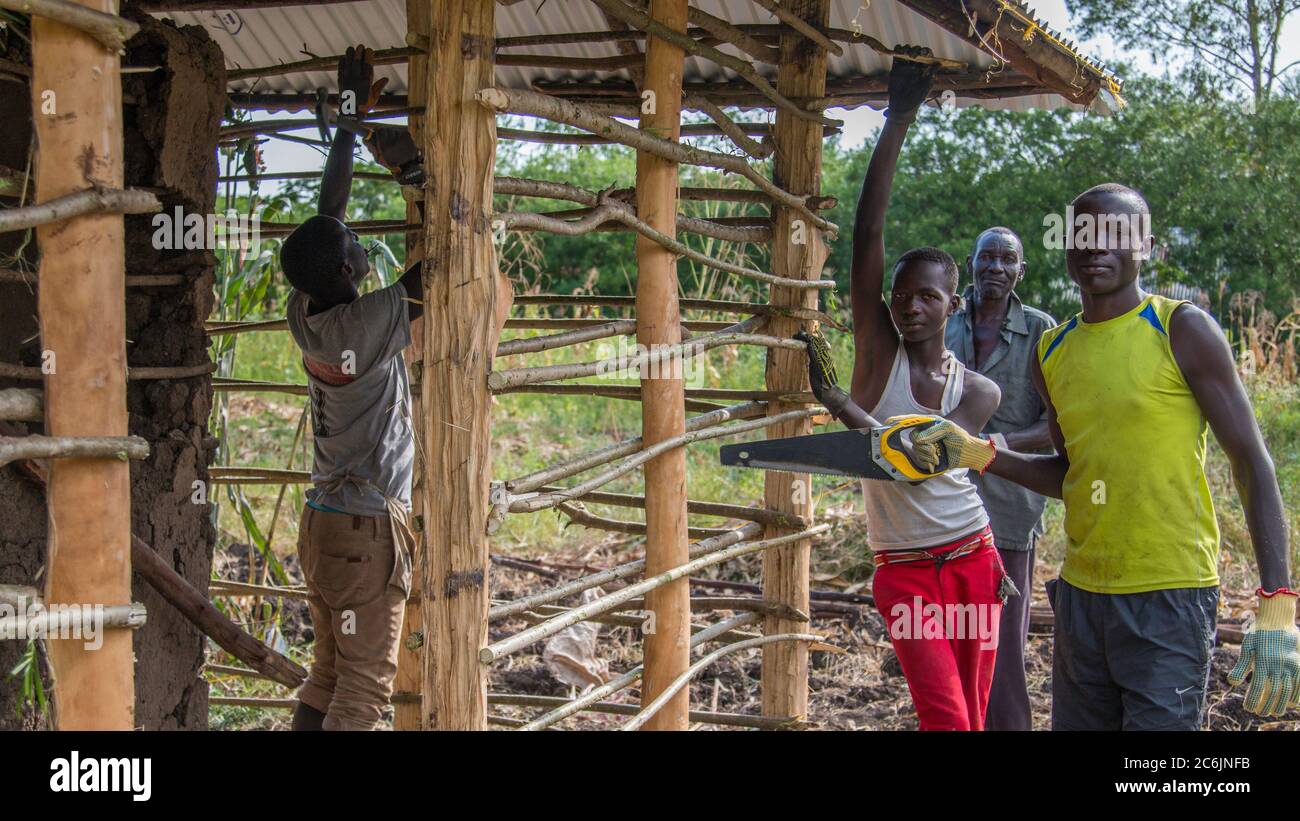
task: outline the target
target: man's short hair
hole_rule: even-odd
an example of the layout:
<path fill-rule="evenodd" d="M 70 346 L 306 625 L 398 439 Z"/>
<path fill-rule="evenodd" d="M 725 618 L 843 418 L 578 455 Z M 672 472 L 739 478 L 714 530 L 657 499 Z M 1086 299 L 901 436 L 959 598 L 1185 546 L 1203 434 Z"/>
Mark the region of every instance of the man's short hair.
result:
<path fill-rule="evenodd" d="M 982 231 L 977 235 L 972 250 L 972 256 L 978 247 L 980 241 L 986 236 L 990 234 L 1000 234 L 1008 237 L 1013 240 L 1021 250 L 1023 256 L 1023 242 L 1017 233 L 1013 230 L 1004 226 L 993 226 Z"/>
<path fill-rule="evenodd" d="M 1124 197 L 1133 202 L 1137 207 L 1136 213 L 1150 215 L 1149 205 L 1141 193 L 1134 189 L 1118 183 L 1109 182 L 1096 185 L 1082 192 L 1071 201 L 1071 206 L 1076 206 L 1082 201 L 1096 195 L 1109 194 Z"/>
<path fill-rule="evenodd" d="M 344 238 L 347 228 L 335 218 L 324 215 L 314 215 L 297 227 L 284 241 L 280 250 L 281 267 L 289 283 L 296 289 L 312 297 L 318 297 L 337 291 L 348 280 L 341 269 L 346 260 Z"/>
<path fill-rule="evenodd" d="M 939 264 L 944 270 L 949 288 L 954 293 L 958 292 L 959 276 L 957 265 L 953 257 L 942 249 L 930 246 L 924 246 L 909 250 L 899 257 L 894 267 L 895 276 L 900 268 L 909 263 L 916 261 L 924 261 Z"/>

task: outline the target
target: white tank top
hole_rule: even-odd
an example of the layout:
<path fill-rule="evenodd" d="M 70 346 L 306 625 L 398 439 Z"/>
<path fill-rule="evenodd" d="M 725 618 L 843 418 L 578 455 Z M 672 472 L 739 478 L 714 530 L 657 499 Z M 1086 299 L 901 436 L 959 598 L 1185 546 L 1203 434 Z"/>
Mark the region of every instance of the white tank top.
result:
<path fill-rule="evenodd" d="M 976 488 L 967 477 L 967 468 L 944 473 L 915 485 L 902 481 L 862 480 L 868 528 L 868 544 L 873 551 L 925 548 L 945 544 L 983 528 L 989 521 Z M 950 351 L 945 351 L 947 375 L 939 409 L 927 408 L 916 401 L 911 390 L 909 365 L 905 345 L 900 341 L 890 375 L 879 402 L 869 413 L 880 422 L 892 416 L 917 414 L 946 416 L 958 406 L 962 396 L 965 368 Z"/>

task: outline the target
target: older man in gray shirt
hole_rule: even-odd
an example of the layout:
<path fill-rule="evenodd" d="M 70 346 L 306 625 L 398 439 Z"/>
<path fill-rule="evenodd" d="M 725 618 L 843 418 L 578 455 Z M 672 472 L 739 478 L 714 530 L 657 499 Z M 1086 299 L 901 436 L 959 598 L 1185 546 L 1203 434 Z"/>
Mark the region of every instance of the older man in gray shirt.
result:
<path fill-rule="evenodd" d="M 981 232 L 965 265 L 973 281 L 963 294 L 963 306 L 947 323 L 946 345 L 965 366 L 993 380 L 1002 391 L 1001 404 L 981 433 L 1001 448 L 1023 451 L 1050 451 L 1052 447 L 1046 420 L 1046 408 L 1031 379 L 1032 361 L 1041 333 L 1057 324 L 1049 314 L 1023 304 L 1013 290 L 1024 276 L 1023 246 L 1017 235 L 1008 228 L 994 227 Z M 1001 618 L 999 643 L 985 727 L 990 730 L 1028 730 L 1032 728 L 1024 665 L 1024 648 L 1027 640 L 1036 540 L 1042 533 L 1041 520 L 1046 498 L 999 477 L 970 473 L 989 515 L 996 544 L 1006 569 L 1020 592 L 1006 602 Z"/>

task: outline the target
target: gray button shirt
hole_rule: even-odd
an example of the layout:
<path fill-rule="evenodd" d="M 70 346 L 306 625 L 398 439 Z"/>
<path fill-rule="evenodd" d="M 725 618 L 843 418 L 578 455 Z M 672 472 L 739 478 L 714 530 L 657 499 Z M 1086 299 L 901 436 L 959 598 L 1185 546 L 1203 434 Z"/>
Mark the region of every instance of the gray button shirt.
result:
<path fill-rule="evenodd" d="M 994 381 L 1002 391 L 1001 403 L 981 433 L 1006 433 L 1022 430 L 1046 417 L 1046 407 L 1032 381 L 1032 360 L 1042 333 L 1058 324 L 1048 313 L 1023 305 L 1016 293 L 1012 292 L 1007 316 L 1003 323 L 998 343 L 985 362 L 976 368 L 972 325 L 974 289 L 972 284 L 963 294 L 963 307 L 948 320 L 945 344 L 963 364 Z M 989 474 L 981 476 L 972 471 L 970 477 L 977 487 L 988 513 L 997 546 L 1007 550 L 1029 550 L 1042 532 L 1042 514 L 1047 498 L 1011 482 Z"/>

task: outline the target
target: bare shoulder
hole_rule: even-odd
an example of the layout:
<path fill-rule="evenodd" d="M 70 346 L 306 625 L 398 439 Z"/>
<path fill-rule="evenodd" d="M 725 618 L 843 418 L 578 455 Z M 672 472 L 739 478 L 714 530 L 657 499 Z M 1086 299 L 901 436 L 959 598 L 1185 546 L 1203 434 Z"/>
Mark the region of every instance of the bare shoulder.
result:
<path fill-rule="evenodd" d="M 1235 360 L 1226 336 L 1216 319 L 1206 311 L 1188 302 L 1176 307 L 1169 317 L 1169 344 L 1175 360 L 1184 377 L 1190 381 L 1196 381 L 1203 378 L 1224 379 L 1231 375 L 1235 376 Z"/>
<path fill-rule="evenodd" d="M 995 382 L 985 376 L 967 368 L 964 373 L 963 394 L 964 399 L 969 396 L 973 401 L 981 405 L 987 404 L 991 410 L 996 408 L 1001 398 L 1001 390 Z"/>
<path fill-rule="evenodd" d="M 1201 342 L 1215 341 L 1226 338 L 1219 324 L 1208 312 L 1188 301 L 1177 306 L 1170 315 L 1170 336 L 1171 342 L 1178 338 L 1175 334 L 1186 336 Z"/>

